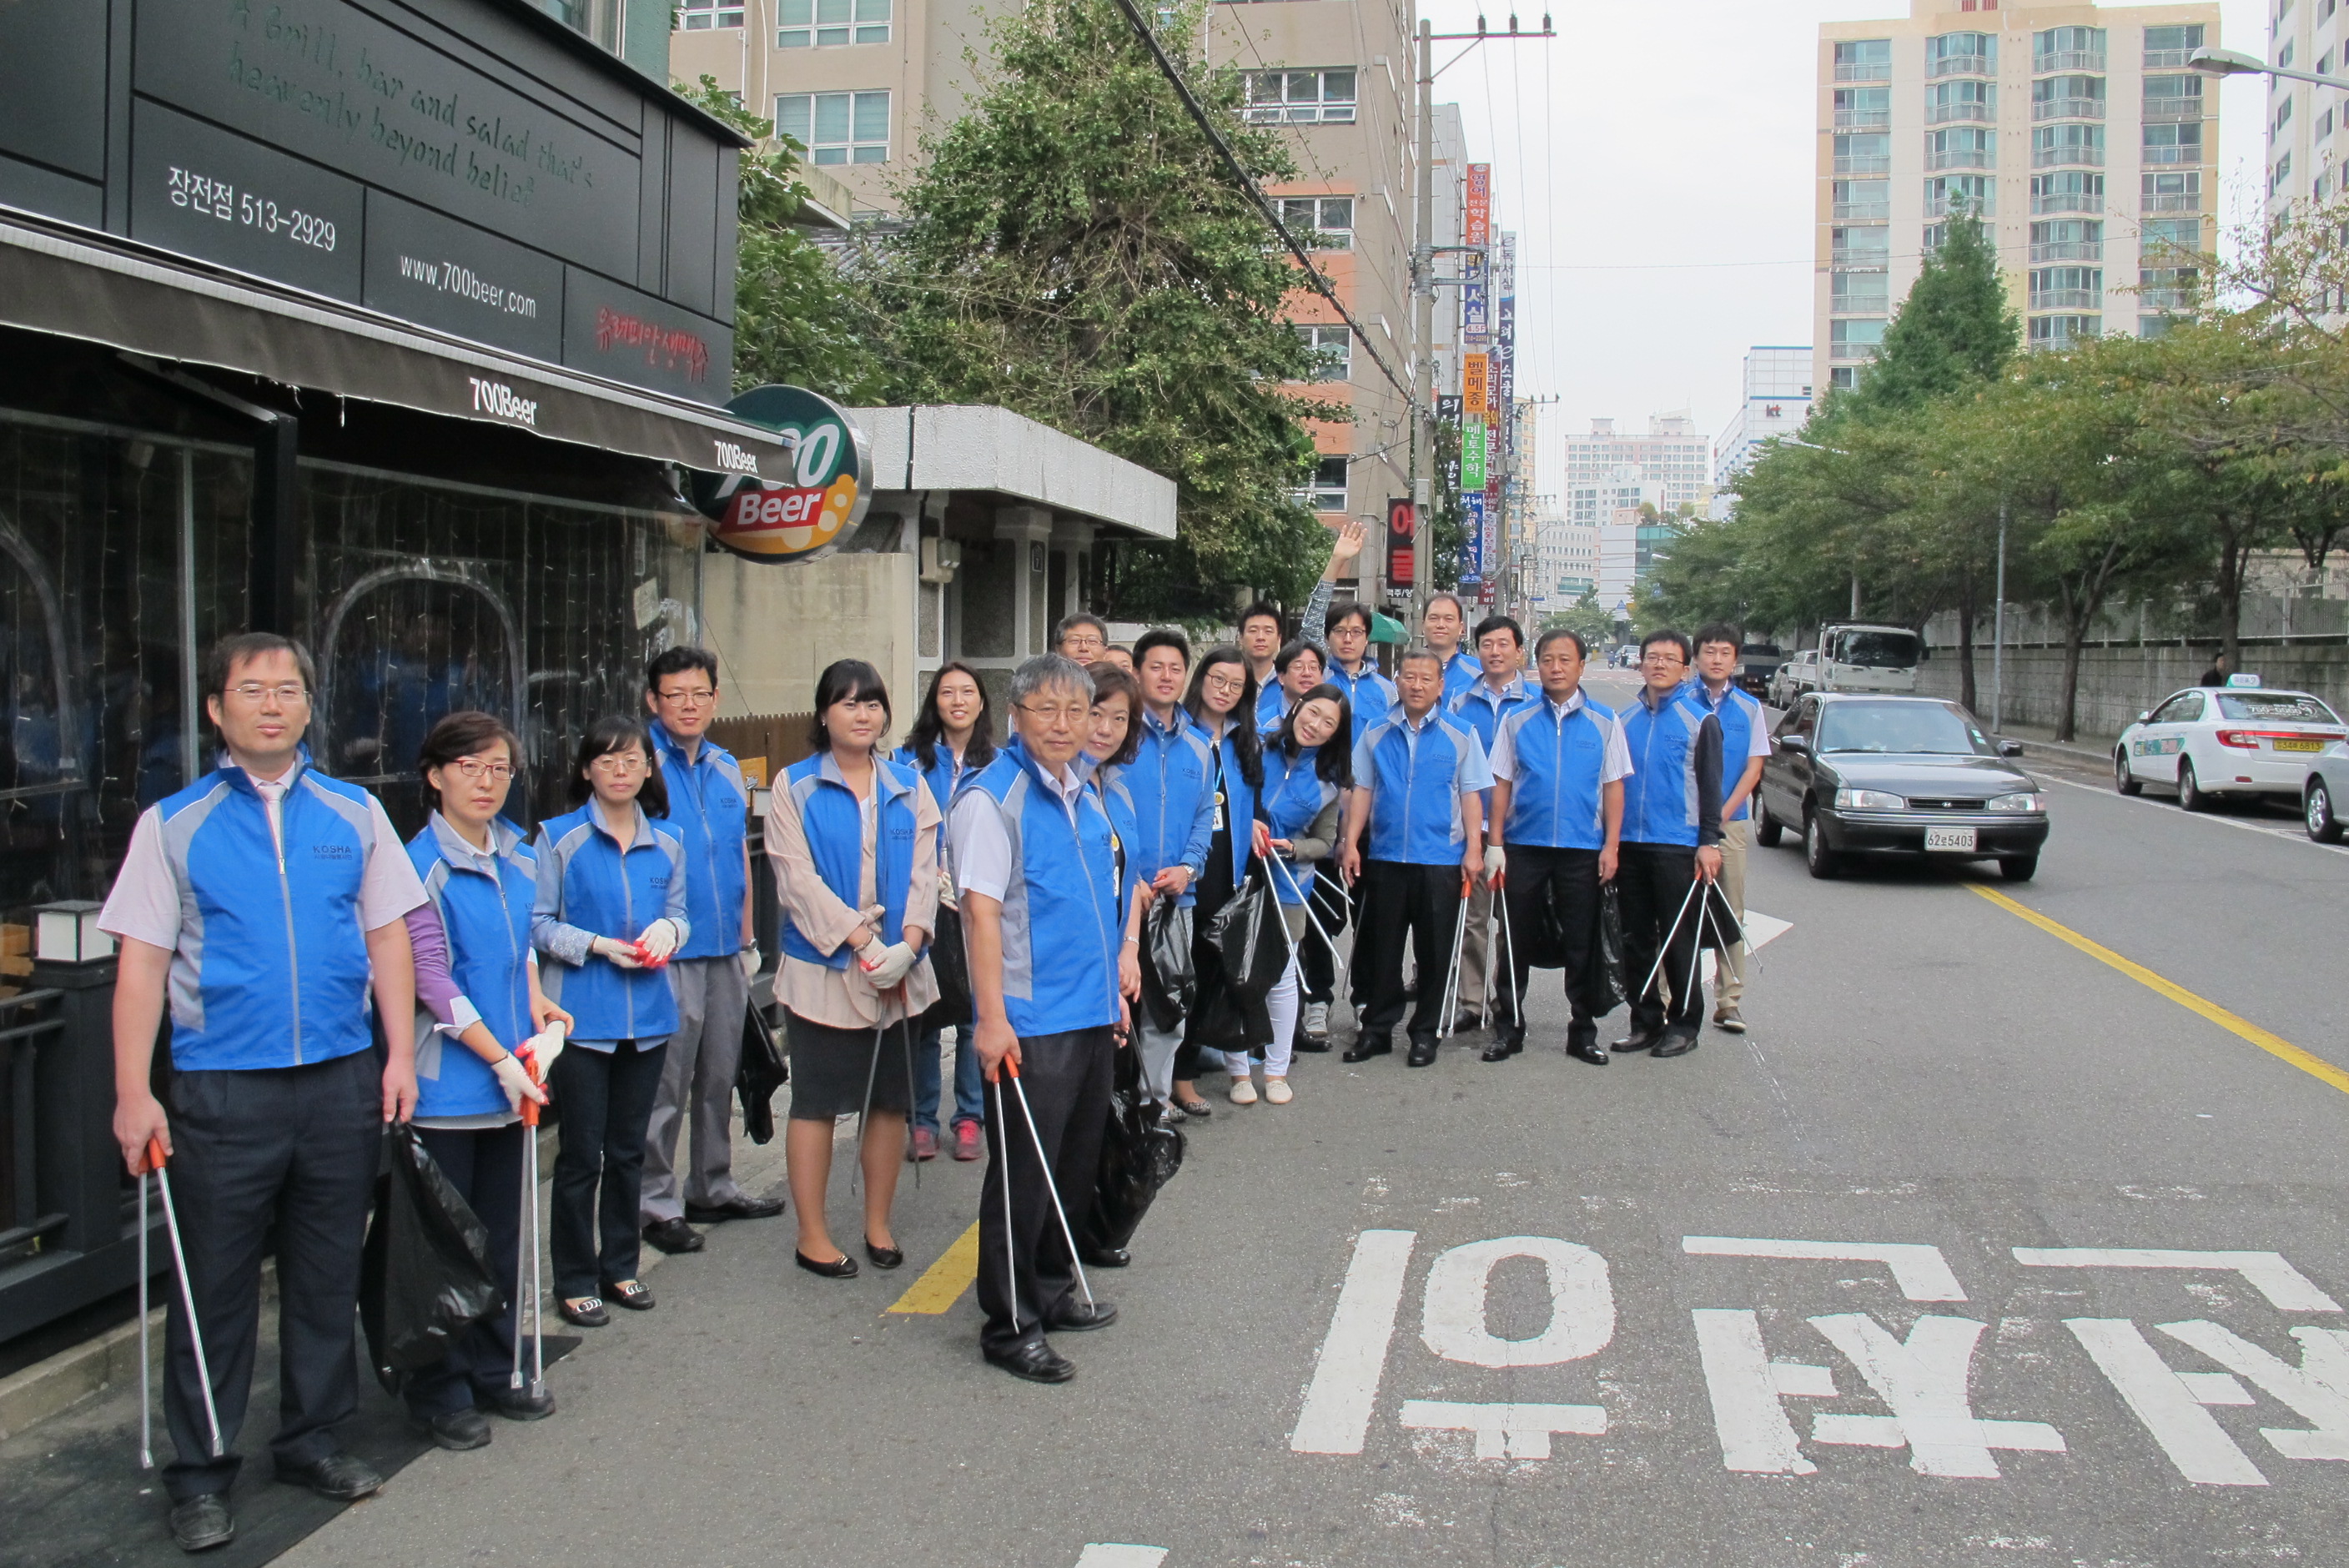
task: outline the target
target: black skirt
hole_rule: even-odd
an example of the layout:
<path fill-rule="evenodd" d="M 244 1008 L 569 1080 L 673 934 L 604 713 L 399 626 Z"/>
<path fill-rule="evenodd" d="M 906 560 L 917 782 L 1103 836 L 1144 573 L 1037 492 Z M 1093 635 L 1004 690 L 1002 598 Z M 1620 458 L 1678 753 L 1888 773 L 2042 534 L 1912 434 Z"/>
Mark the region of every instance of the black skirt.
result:
<path fill-rule="evenodd" d="M 869 1080 L 872 1109 L 904 1112 L 911 1107 L 911 1052 L 920 1049 L 920 1026 L 893 1022 L 880 1031 L 876 1057 L 875 1030 L 841 1028 L 816 1023 L 787 1011 L 787 1040 L 790 1060 L 790 1119 L 827 1120 L 864 1109 Z"/>

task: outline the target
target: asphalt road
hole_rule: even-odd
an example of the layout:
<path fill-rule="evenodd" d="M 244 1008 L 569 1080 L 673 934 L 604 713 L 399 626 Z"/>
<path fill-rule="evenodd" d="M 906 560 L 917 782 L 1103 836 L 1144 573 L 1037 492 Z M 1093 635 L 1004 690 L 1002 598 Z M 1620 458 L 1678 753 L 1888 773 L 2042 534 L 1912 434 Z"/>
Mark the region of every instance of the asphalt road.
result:
<path fill-rule="evenodd" d="M 1495 1067 L 1457 1044 L 1430 1070 L 1302 1057 L 1292 1106 L 1218 1109 L 1138 1240 L 1135 1266 L 1095 1280 L 1124 1314 L 1109 1331 L 1061 1341 L 1081 1370 L 1068 1387 L 1032 1387 L 981 1365 L 968 1293 L 937 1314 L 888 1310 L 974 1219 L 978 1168 L 938 1161 L 900 1203 L 906 1269 L 835 1284 L 791 1268 L 789 1222 L 730 1225 L 653 1275 L 660 1308 L 598 1332 L 552 1376 L 564 1410 L 475 1454 L 431 1454 L 292 1553 L 294 1563 L 688 1562 L 1202 1568 L 1213 1564 L 2136 1565 L 2215 1562 L 2349 1563 L 2349 1247 L 2343 1235 L 2349 1100 L 2338 975 L 2349 863 L 2251 818 L 2204 820 L 2088 785 L 2053 782 L 2054 835 L 2033 883 L 1937 868 L 1809 881 L 1795 851 L 1754 851 L 1748 903 L 1791 924 L 1759 955 L 1743 1039 L 1711 1031 L 1692 1056 L 1591 1068 L 1564 1057 L 1554 976 L 1535 999 L 1535 1048 Z M 1978 892 L 2002 893 L 2142 970 L 2124 971 Z M 854 1235 L 843 1158 L 834 1199 L 839 1234 Z"/>

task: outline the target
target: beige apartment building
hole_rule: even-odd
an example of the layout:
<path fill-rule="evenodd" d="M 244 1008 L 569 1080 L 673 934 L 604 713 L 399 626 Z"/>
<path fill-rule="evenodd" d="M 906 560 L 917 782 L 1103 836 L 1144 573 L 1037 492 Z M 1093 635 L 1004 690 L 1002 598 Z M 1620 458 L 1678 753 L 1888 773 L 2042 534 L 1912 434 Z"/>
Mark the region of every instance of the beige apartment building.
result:
<path fill-rule="evenodd" d="M 2220 43 L 2217 4 L 2116 6 L 2031 0 L 1913 0 L 1908 18 L 1826 24 L 1819 29 L 1816 386 L 1850 387 L 1879 347 L 1887 321 L 1961 201 L 1981 214 L 1992 232 L 2031 347 L 2054 346 L 2088 335 L 2158 332 L 2186 278 L 2161 241 L 2203 250 L 2216 242 L 2218 92 L 2186 63 L 2194 49 Z M 2284 0 L 2310 10 L 2335 0 Z"/>
<path fill-rule="evenodd" d="M 2267 77 L 2265 180 L 2267 212 L 2280 218 L 2297 201 L 2325 201 L 2340 195 L 2344 181 L 2342 143 L 2349 142 L 2349 108 L 2341 92 L 2288 79 Z M 2325 75 L 2349 75 L 2349 7 L 2337 0 L 2268 0 L 2270 28 L 2266 58 L 2272 65 Z"/>

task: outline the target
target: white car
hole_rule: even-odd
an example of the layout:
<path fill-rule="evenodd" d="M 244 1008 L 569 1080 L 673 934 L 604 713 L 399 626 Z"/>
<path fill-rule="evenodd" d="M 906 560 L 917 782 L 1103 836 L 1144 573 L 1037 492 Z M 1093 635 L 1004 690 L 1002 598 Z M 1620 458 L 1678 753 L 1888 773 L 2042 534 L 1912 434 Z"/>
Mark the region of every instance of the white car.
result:
<path fill-rule="evenodd" d="M 2175 694 L 2124 730 L 2116 744 L 2113 759 L 2116 788 L 2124 795 L 2137 795 L 2148 784 L 2175 789 L 2185 810 L 2205 810 L 2219 797 L 2277 796 L 2299 804 L 2311 762 L 2326 752 L 2339 753 L 2349 734 L 2342 720 L 2323 700 L 2308 693 L 2230 684 L 2222 687 L 2198 687 Z"/>
<path fill-rule="evenodd" d="M 1778 708 L 1790 708 L 1802 693 L 1818 686 L 1818 650 L 1810 648 L 1788 655 L 1773 674 L 1765 688 L 1765 700 Z"/>

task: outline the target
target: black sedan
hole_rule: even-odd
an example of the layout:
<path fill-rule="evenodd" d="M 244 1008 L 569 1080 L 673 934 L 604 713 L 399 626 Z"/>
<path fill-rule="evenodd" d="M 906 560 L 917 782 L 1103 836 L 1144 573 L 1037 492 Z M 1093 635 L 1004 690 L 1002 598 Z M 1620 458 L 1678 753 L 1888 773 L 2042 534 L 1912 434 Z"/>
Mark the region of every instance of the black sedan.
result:
<path fill-rule="evenodd" d="M 1963 707 L 1939 698 L 1814 692 L 1799 697 L 1774 731 L 1772 754 L 1764 763 L 1754 805 L 1754 838 L 1762 846 L 1776 845 L 1788 829 L 1800 834 L 1809 872 L 1819 879 L 1837 875 L 1847 857 L 1865 855 L 1968 861 L 1995 858 L 2008 881 L 2031 879 L 2049 830 L 2046 797 L 2036 781 L 2010 760 L 2023 749 L 2016 742 L 1994 743 Z"/>

